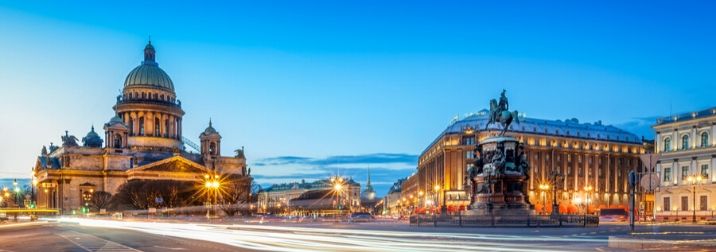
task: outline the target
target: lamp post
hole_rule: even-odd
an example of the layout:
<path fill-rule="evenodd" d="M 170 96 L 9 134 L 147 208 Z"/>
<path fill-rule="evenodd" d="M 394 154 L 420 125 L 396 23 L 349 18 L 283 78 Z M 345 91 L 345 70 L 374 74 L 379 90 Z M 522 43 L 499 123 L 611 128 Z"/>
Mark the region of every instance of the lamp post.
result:
<path fill-rule="evenodd" d="M 435 205 L 435 212 L 437 212 L 439 199 L 439 194 L 441 187 L 440 185 L 436 184 L 433 188 L 434 192 L 434 196 L 435 200 L 434 199 Z"/>
<path fill-rule="evenodd" d="M 333 187 L 334 194 L 336 197 L 336 206 L 337 210 L 341 211 L 343 207 L 342 202 L 342 195 L 345 190 L 344 179 L 341 177 L 336 176 L 331 178 L 331 183 L 333 184 L 332 189 Z"/>
<path fill-rule="evenodd" d="M 35 191 L 36 186 L 37 188 L 38 181 L 36 177 L 34 171 L 32 174 L 32 178 L 31 195 L 31 200 L 30 204 L 31 206 L 36 208 L 37 201 Z"/>
<path fill-rule="evenodd" d="M 559 204 L 557 200 L 557 192 L 559 179 L 562 177 L 561 173 L 558 171 L 554 171 L 552 174 L 552 185 L 553 183 L 552 189 L 553 195 L 553 199 L 552 208 L 553 206 L 552 213 L 556 217 L 559 213 Z"/>
<path fill-rule="evenodd" d="M 591 185 L 588 185 L 584 187 L 584 190 L 586 195 L 585 200 L 586 204 L 585 213 L 585 218 L 588 213 L 589 215 L 589 204 L 591 200 L 591 193 L 592 189 L 593 189 Z"/>
<path fill-rule="evenodd" d="M 207 218 L 210 218 L 210 210 L 213 210 L 215 215 L 216 213 L 215 206 L 217 203 L 219 188 L 221 187 L 221 183 L 218 175 L 214 174 L 213 176 L 210 174 L 205 174 L 204 177 L 205 181 L 204 182 L 204 187 L 207 192 L 207 199 L 210 203 L 211 207 L 207 211 Z"/>
<path fill-rule="evenodd" d="M 546 205 L 547 197 L 546 192 L 550 189 L 550 185 L 546 183 L 542 183 L 537 187 L 539 188 L 541 192 L 542 204 L 543 204 L 542 209 L 542 213 L 545 214 L 547 213 Z"/>
<path fill-rule="evenodd" d="M 20 189 L 19 190 L 17 179 L 14 179 L 13 182 L 13 190 L 15 194 L 15 204 L 19 207 L 20 205 L 18 200 Z"/>
<path fill-rule="evenodd" d="M 692 209 L 693 207 L 692 223 L 696 223 L 697 222 L 696 217 L 696 188 L 697 184 L 701 184 L 702 180 L 703 182 L 703 177 L 700 175 L 692 175 L 687 178 L 688 183 L 692 185 L 692 189 L 693 199 L 692 198 L 693 205 Z"/>
<path fill-rule="evenodd" d="M 423 197 L 424 195 L 424 191 L 420 190 L 418 193 L 418 206 L 420 206 L 420 202 L 422 199 L 423 203 L 423 208 L 425 207 L 426 201 Z"/>

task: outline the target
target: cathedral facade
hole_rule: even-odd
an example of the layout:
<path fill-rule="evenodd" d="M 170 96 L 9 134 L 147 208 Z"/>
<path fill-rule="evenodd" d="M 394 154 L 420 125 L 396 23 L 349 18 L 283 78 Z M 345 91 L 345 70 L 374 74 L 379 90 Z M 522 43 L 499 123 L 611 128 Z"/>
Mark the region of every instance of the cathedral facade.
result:
<path fill-rule="evenodd" d="M 236 150 L 234 156 L 221 156 L 221 136 L 209 120 L 209 126 L 199 136 L 200 146 L 183 137 L 182 119 L 184 114 L 181 102 L 177 97 L 172 80 L 159 66 L 155 59 L 155 49 L 149 41 L 144 50 L 144 61 L 130 72 L 125 80 L 122 94 L 118 96 L 113 107 L 114 115 L 103 127 L 104 133 L 102 137 L 93 127 L 81 141 L 67 132 L 62 137 L 62 146 L 43 147 L 33 169 L 33 180 L 36 187 L 36 205 L 40 208 L 57 208 L 64 212 L 74 210 L 86 205 L 91 199 L 93 192 L 100 191 L 115 194 L 123 183 L 132 180 L 166 180 L 202 182 L 206 175 L 219 174 L 246 183 L 247 193 L 250 185 L 250 173 L 247 169 L 243 148 Z M 196 149 L 198 153 L 186 151 L 186 145 Z"/>

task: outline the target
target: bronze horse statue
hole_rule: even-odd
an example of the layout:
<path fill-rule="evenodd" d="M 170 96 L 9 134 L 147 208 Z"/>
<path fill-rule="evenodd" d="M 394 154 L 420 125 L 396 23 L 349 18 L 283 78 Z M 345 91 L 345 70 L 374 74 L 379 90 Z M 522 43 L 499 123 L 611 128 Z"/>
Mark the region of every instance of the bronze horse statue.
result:
<path fill-rule="evenodd" d="M 504 135 L 506 131 L 513 122 L 519 123 L 518 111 L 510 112 L 507 108 L 503 108 L 503 106 L 499 106 L 496 99 L 490 99 L 490 105 L 489 120 L 485 127 L 486 130 L 490 124 L 494 123 L 498 123 L 502 125 L 502 130 L 500 135 Z"/>

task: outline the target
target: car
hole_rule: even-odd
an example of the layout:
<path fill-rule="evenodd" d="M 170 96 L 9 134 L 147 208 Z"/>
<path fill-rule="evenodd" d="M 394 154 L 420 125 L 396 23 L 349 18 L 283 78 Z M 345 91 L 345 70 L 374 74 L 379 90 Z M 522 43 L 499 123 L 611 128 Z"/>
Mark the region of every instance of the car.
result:
<path fill-rule="evenodd" d="M 3 212 L 0 212 L 0 222 L 3 221 L 7 221 L 10 219 L 7 216 L 7 214 Z"/>
<path fill-rule="evenodd" d="M 602 222 L 627 222 L 628 218 L 628 213 L 625 209 L 621 208 L 604 208 L 599 210 L 599 221 Z"/>
<path fill-rule="evenodd" d="M 369 213 L 365 212 L 358 212 L 350 215 L 350 217 L 349 221 L 352 222 L 369 222 L 374 220 L 375 219 L 373 215 Z"/>

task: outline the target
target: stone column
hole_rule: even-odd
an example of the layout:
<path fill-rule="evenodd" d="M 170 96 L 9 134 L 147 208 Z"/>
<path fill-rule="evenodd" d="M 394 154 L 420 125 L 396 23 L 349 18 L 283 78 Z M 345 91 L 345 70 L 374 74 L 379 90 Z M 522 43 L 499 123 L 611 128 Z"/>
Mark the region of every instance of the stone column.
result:
<path fill-rule="evenodd" d="M 138 135 L 138 117 L 136 112 L 131 112 L 131 118 L 132 124 L 128 126 L 131 128 L 131 133 L 130 135 L 134 136 Z"/>
<path fill-rule="evenodd" d="M 155 128 L 154 121 L 154 116 L 152 112 L 147 112 L 145 118 L 145 135 L 150 136 L 154 136 L 154 126 Z"/>
<path fill-rule="evenodd" d="M 170 115 L 169 118 L 169 130 L 169 138 L 174 138 L 175 136 L 174 131 L 175 125 L 174 120 L 175 120 L 173 115 Z"/>

